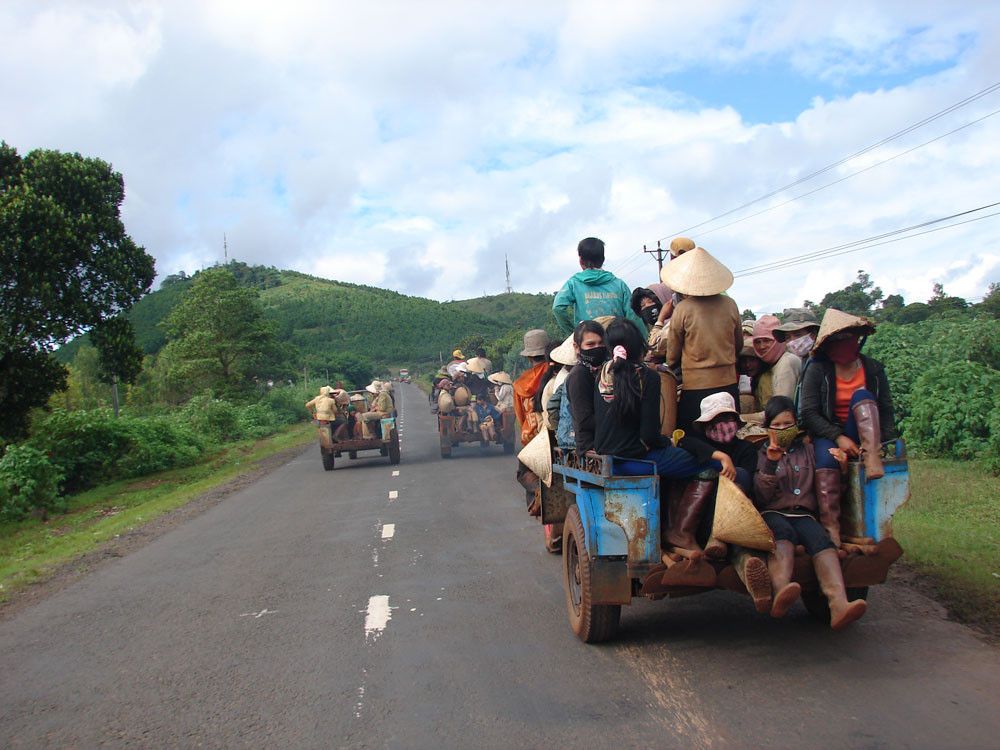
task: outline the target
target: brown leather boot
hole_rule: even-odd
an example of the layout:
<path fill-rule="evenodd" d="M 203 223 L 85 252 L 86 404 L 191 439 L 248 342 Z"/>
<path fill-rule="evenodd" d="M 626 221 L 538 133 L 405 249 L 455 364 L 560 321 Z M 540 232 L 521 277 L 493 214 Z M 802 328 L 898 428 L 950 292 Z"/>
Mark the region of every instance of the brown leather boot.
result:
<path fill-rule="evenodd" d="M 668 530 L 666 536 L 667 543 L 679 554 L 687 556 L 694 552 L 701 553 L 702 550 L 695 537 L 701 516 L 716 487 L 716 480 L 701 479 L 697 477 L 689 480 L 681 494 L 671 493 L 668 514 Z"/>
<path fill-rule="evenodd" d="M 756 610 L 762 614 L 768 613 L 771 609 L 772 588 L 767 566 L 761 554 L 742 547 L 735 547 L 733 566 L 753 600 Z"/>
<path fill-rule="evenodd" d="M 815 469 L 815 487 L 820 523 L 828 533 L 835 547 L 839 549 L 841 545 L 840 525 L 841 495 L 841 477 L 838 469 Z"/>
<path fill-rule="evenodd" d="M 831 617 L 830 625 L 833 630 L 840 630 L 864 615 L 868 606 L 864 600 L 847 601 L 844 581 L 839 557 L 836 550 L 827 549 L 813 556 L 813 563 L 820 586 L 822 592 L 829 602 Z"/>
<path fill-rule="evenodd" d="M 770 609 L 771 616 L 777 618 L 784 617 L 790 608 L 799 597 L 801 593 L 801 585 L 791 581 L 794 565 L 795 545 L 789 540 L 777 540 L 775 551 L 770 554 L 768 560 L 768 570 L 770 574 L 772 591 L 774 596 Z"/>
<path fill-rule="evenodd" d="M 712 536 L 711 536 L 705 545 L 704 550 L 706 557 L 718 560 L 724 560 L 728 554 L 728 545 Z"/>
<path fill-rule="evenodd" d="M 861 456 L 864 463 L 866 480 L 874 480 L 884 476 L 884 466 L 881 459 L 881 433 L 877 403 L 869 398 L 855 404 L 852 409 L 860 439 L 862 452 Z"/>

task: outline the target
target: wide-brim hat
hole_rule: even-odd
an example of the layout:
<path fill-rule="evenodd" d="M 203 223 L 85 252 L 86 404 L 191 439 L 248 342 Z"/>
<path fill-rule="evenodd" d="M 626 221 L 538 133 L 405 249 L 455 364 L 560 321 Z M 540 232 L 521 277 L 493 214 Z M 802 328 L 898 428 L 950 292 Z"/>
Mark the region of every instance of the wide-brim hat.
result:
<path fill-rule="evenodd" d="M 809 328 L 819 329 L 820 323 L 817 317 L 813 311 L 807 308 L 791 308 L 785 311 L 785 322 L 773 329 L 772 334 L 775 339 L 779 342 L 783 342 L 787 339 L 787 334 Z"/>
<path fill-rule="evenodd" d="M 771 552 L 776 548 L 773 534 L 753 504 L 736 484 L 724 476 L 719 475 L 712 535 L 721 541 L 753 549 Z"/>
<path fill-rule="evenodd" d="M 732 286 L 734 279 L 732 272 L 703 248 L 697 247 L 670 261 L 661 271 L 661 280 L 676 292 L 691 296 L 711 296 L 720 294 Z"/>
<path fill-rule="evenodd" d="M 552 485 L 552 458 L 548 430 L 542 429 L 535 436 L 518 454 L 518 459 L 541 479 L 547 487 Z"/>
<path fill-rule="evenodd" d="M 333 389 L 331 394 L 337 404 L 342 405 L 347 405 L 350 401 L 350 395 L 345 391 L 341 389 Z"/>
<path fill-rule="evenodd" d="M 350 395 L 349 401 L 352 402 L 365 401 L 364 394 L 357 393 Z"/>
<path fill-rule="evenodd" d="M 550 342 L 549 337 L 546 331 L 542 329 L 533 329 L 526 332 L 523 339 L 523 348 L 519 355 L 527 357 L 546 355 L 546 348 Z"/>
<path fill-rule="evenodd" d="M 500 371 L 487 376 L 487 379 L 491 382 L 497 385 L 504 385 L 502 384 L 512 385 L 512 380 L 509 374 L 504 371 Z"/>
<path fill-rule="evenodd" d="M 478 357 L 470 359 L 466 363 L 468 372 L 479 374 L 485 373 L 486 369 Z"/>
<path fill-rule="evenodd" d="M 465 359 L 464 355 L 460 349 L 453 350 L 452 355 L 453 359 Z"/>
<path fill-rule="evenodd" d="M 549 356 L 553 361 L 566 366 L 574 366 L 577 362 L 577 354 L 574 345 L 574 335 L 570 334 L 560 345 L 550 352 Z"/>
<path fill-rule="evenodd" d="M 696 245 L 694 241 L 686 237 L 675 237 L 670 244 L 670 254 L 676 258 L 687 252 L 695 249 Z"/>
<path fill-rule="evenodd" d="M 719 392 L 710 395 L 701 400 L 700 407 L 701 412 L 699 417 L 693 421 L 699 423 L 708 423 L 719 415 L 731 413 L 742 421 L 737 407 L 732 395 L 726 392 Z"/>
<path fill-rule="evenodd" d="M 751 357 L 760 358 L 753 346 L 753 338 L 745 335 L 743 347 L 738 356 L 741 357 Z"/>
<path fill-rule="evenodd" d="M 828 338 L 837 333 L 848 330 L 857 329 L 859 335 L 868 335 L 875 332 L 875 322 L 867 318 L 849 314 L 833 308 L 828 308 L 824 314 L 813 350 L 818 351 Z"/>
<path fill-rule="evenodd" d="M 320 386 L 319 393 L 322 396 L 329 395 L 333 390 L 329 385 Z"/>
<path fill-rule="evenodd" d="M 373 394 L 377 394 L 379 389 L 377 384 L 374 382 L 365 386 L 365 390 Z"/>

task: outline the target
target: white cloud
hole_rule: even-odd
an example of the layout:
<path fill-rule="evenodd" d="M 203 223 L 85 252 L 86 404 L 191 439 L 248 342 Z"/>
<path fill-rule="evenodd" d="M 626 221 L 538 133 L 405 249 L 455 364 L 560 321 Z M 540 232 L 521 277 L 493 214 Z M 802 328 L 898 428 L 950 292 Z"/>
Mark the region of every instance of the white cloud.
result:
<path fill-rule="evenodd" d="M 0 76 L 0 136 L 24 152 L 38 146 L 74 150 L 107 158 L 126 176 L 126 226 L 157 258 L 161 275 L 217 261 L 224 232 L 235 258 L 447 299 L 503 290 L 503 255 L 511 258 L 514 286 L 521 291 L 555 290 L 576 268 L 574 245 L 591 233 L 607 240 L 608 263 L 633 284 L 653 282 L 656 268 L 640 248 L 754 198 L 926 116 L 991 83 L 1000 66 L 998 9 L 933 3 L 661 3 L 413 3 L 233 2 L 3 4 L 0 8 L 0 66 L 13 74 Z M 843 243 L 986 202 L 999 195 L 1000 120 L 1000 116 L 826 190 L 724 229 L 725 219 L 691 233 L 735 270 Z M 937 279 L 952 293 L 977 297 L 998 274 L 996 219 L 779 273 L 740 278 L 732 292 L 742 307 L 780 309 L 845 285 L 864 267 L 885 291 L 925 300 Z M 759 210 L 891 155 L 1000 106 L 1000 93 L 754 209 Z M 797 116 L 746 117 L 727 100 L 726 75 L 757 71 L 758 79 L 740 77 L 764 110 L 797 104 Z M 773 71 L 823 94 L 795 103 L 792 93 L 767 85 Z M 709 71 L 722 90 L 684 89 L 685 75 Z"/>

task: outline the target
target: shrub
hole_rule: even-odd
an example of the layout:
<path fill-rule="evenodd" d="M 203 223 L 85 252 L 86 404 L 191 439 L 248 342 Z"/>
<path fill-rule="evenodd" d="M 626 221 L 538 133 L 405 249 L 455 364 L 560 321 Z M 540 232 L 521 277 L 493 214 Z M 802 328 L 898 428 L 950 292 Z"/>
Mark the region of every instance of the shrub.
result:
<path fill-rule="evenodd" d="M 0 460 L 0 520 L 21 520 L 34 510 L 41 510 L 44 515 L 51 511 L 64 510 L 65 504 L 58 494 L 58 485 L 62 478 L 58 469 L 54 467 L 41 450 L 24 444 L 9 446 Z"/>
<path fill-rule="evenodd" d="M 61 489 L 63 493 L 74 493 L 91 487 L 114 476 L 116 464 L 127 448 L 129 442 L 127 433 L 120 420 L 116 420 L 110 410 L 103 409 L 69 412 L 57 409 L 34 425 L 33 434 L 27 444 L 46 454 L 61 476 Z"/>
<path fill-rule="evenodd" d="M 268 404 L 258 403 L 238 408 L 238 422 L 239 428 L 244 437 L 255 438 L 261 438 L 272 434 L 277 431 L 281 424 L 276 414 Z"/>
<path fill-rule="evenodd" d="M 237 408 L 230 402 L 214 398 L 211 393 L 204 393 L 192 398 L 184 407 L 181 413 L 183 421 L 199 434 L 204 436 L 216 444 L 240 440 L 243 436 L 239 423 L 239 414 Z"/>
<path fill-rule="evenodd" d="M 197 461 L 205 449 L 205 443 L 192 428 L 172 418 L 160 416 L 141 418 L 122 418 L 121 425 L 127 436 L 127 447 L 117 464 L 117 475 L 124 477 L 134 477 L 178 467 L 191 465 Z"/>
<path fill-rule="evenodd" d="M 308 413 L 303 404 L 311 399 L 316 393 L 308 394 L 300 385 L 291 387 L 279 387 L 270 389 L 260 402 L 270 407 L 280 424 L 293 424 L 308 419 Z"/>
<path fill-rule="evenodd" d="M 966 460 L 983 454 L 1000 439 L 995 430 L 996 393 L 1000 393 L 1000 372 L 978 362 L 958 361 L 931 366 L 922 373 L 913 384 L 910 413 L 903 424 L 908 442 L 916 450 L 935 456 L 950 456 Z"/>

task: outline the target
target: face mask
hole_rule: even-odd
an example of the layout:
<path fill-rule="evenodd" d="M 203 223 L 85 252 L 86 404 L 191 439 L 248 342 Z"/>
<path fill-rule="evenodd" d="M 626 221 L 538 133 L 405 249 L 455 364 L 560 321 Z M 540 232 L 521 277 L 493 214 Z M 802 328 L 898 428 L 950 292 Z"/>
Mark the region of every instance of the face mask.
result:
<path fill-rule="evenodd" d="M 805 358 L 811 350 L 815 342 L 815 338 L 812 334 L 808 334 L 799 338 L 787 341 L 786 345 L 786 349 L 797 356 Z"/>
<path fill-rule="evenodd" d="M 736 421 L 732 420 L 724 420 L 709 426 L 706 431 L 706 435 L 716 443 L 725 444 L 732 442 L 735 437 L 738 430 L 738 425 Z"/>
<path fill-rule="evenodd" d="M 860 350 L 860 345 L 857 336 L 851 336 L 847 338 L 831 341 L 825 345 L 825 351 L 830 360 L 837 364 L 846 365 L 854 362 L 858 357 Z"/>
<path fill-rule="evenodd" d="M 799 435 L 800 431 L 797 425 L 792 425 L 792 426 L 779 430 L 775 430 L 775 439 L 779 447 L 783 450 L 787 450 Z"/>
<path fill-rule="evenodd" d="M 640 311 L 640 316 L 647 325 L 651 325 L 655 323 L 660 313 L 660 308 L 657 304 L 653 306 L 645 308 Z"/>
<path fill-rule="evenodd" d="M 591 349 L 581 349 L 579 356 L 581 362 L 586 365 L 592 368 L 597 368 L 609 359 L 609 352 L 606 346 L 599 346 Z"/>

